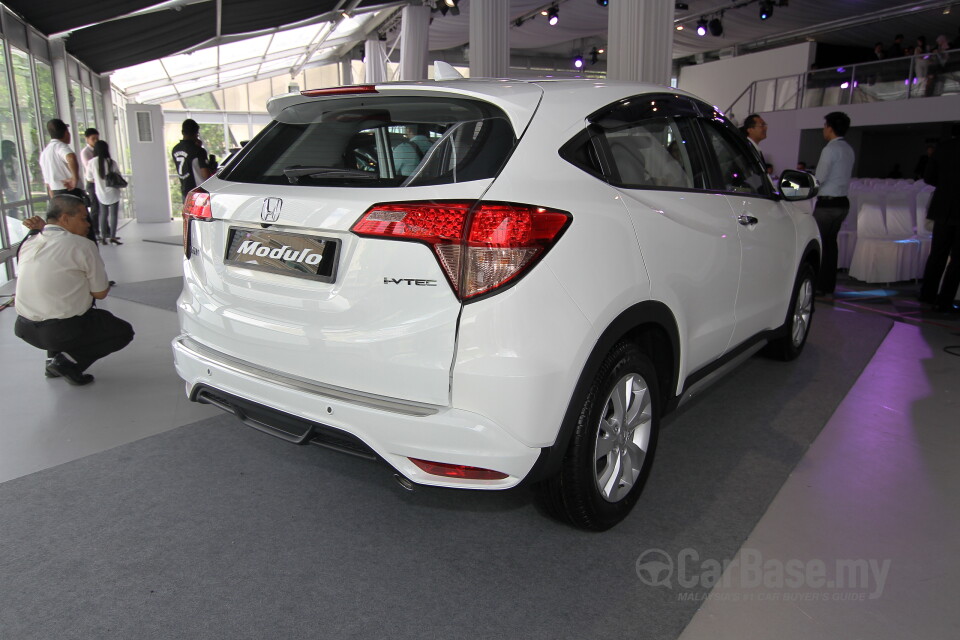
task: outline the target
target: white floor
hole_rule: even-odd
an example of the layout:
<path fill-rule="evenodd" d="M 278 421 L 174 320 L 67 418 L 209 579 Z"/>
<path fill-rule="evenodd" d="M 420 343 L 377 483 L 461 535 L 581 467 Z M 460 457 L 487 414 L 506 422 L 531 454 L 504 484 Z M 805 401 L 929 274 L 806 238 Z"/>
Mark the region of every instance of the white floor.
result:
<path fill-rule="evenodd" d="M 685 640 L 771 638 L 862 638 L 960 638 L 960 608 L 953 604 L 960 591 L 954 577 L 960 568 L 960 478 L 959 359 L 942 351 L 944 346 L 960 344 L 960 337 L 943 327 L 897 324 L 738 553 L 727 569 L 681 637 Z M 93 366 L 96 383 L 80 389 L 42 376 L 43 354 L 13 336 L 14 309 L 0 311 L 0 403 L 0 483 L 217 414 L 218 410 L 188 402 L 173 368 L 169 343 L 178 329 L 173 312 L 108 297 L 102 306 L 133 323 L 138 334 L 131 346 Z M 142 242 L 143 237 L 167 237 L 179 233 L 179 224 L 129 225 L 120 230 L 126 244 L 101 248 L 111 278 L 122 284 L 179 275 L 181 250 L 178 246 Z M 712 564 L 686 561 L 672 566 L 671 589 L 683 600 L 685 584 L 708 584 Z M 9 282 L 0 293 L 12 290 Z"/>

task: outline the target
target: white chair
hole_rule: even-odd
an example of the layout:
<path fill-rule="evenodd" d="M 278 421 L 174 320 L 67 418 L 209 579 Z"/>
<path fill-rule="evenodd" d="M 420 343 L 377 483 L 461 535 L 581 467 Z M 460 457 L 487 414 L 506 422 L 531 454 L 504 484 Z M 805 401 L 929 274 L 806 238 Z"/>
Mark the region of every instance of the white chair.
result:
<path fill-rule="evenodd" d="M 857 216 L 857 240 L 849 271 L 851 277 L 870 283 L 884 283 L 915 279 L 919 276 L 922 265 L 920 258 L 920 243 L 913 233 L 913 217 L 909 208 L 894 204 L 885 211 L 878 202 L 863 202 Z"/>

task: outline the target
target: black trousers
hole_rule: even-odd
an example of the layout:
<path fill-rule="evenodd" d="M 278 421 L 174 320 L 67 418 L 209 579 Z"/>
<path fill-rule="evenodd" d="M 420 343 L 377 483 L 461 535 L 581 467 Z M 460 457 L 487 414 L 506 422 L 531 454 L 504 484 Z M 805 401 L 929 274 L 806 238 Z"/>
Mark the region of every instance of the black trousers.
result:
<path fill-rule="evenodd" d="M 86 182 L 86 191 L 89 203 L 89 214 L 94 233 L 95 235 L 99 233 L 101 227 L 100 218 L 100 206 L 96 195 L 94 182 Z"/>
<path fill-rule="evenodd" d="M 838 248 L 837 239 L 843 222 L 849 211 L 849 201 L 846 197 L 828 198 L 819 198 L 813 213 L 819 229 L 821 237 L 823 254 L 816 289 L 826 294 L 832 294 L 836 287 L 836 276 L 838 264 Z"/>
<path fill-rule="evenodd" d="M 134 334 L 132 326 L 105 310 L 92 308 L 82 315 L 69 318 L 35 322 L 18 315 L 15 325 L 15 334 L 32 346 L 49 351 L 66 353 L 74 359 L 81 371 L 86 370 L 95 361 L 123 348 L 132 341 Z"/>
<path fill-rule="evenodd" d="M 934 228 L 932 238 L 931 251 L 925 266 L 920 295 L 922 300 L 946 306 L 952 304 L 960 285 L 960 223 L 948 224 L 942 221 L 934 222 Z M 946 264 L 949 257 L 949 266 Z"/>

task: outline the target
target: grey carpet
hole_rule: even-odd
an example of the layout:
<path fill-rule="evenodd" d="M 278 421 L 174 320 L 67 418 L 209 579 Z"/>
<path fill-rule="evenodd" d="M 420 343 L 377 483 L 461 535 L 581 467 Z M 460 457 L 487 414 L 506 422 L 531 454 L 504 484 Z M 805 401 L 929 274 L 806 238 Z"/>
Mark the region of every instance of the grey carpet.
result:
<path fill-rule="evenodd" d="M 183 246 L 183 238 L 182 234 L 178 234 L 173 236 L 160 237 L 156 238 L 144 238 L 143 241 L 148 242 Z"/>
<path fill-rule="evenodd" d="M 121 283 L 110 289 L 110 297 L 118 298 L 176 312 L 176 302 L 182 290 L 183 282 L 182 276 L 129 283 Z"/>
<path fill-rule="evenodd" d="M 408 493 L 396 486 L 382 465 L 312 447 L 297 447 L 253 431 L 226 414 L 0 485 L 0 636 L 17 640 L 59 638 L 453 638 L 676 638 L 700 604 L 696 599 L 678 600 L 678 587 L 649 587 L 638 579 L 635 563 L 645 550 L 658 547 L 674 557 L 681 549 L 694 548 L 702 559 L 731 559 L 889 330 L 888 319 L 824 308 L 818 311 L 807 352 L 793 364 L 753 358 L 665 426 L 649 485 L 631 516 L 611 531 L 596 535 L 567 528 L 539 514 L 528 489 L 486 493 L 429 489 Z"/>

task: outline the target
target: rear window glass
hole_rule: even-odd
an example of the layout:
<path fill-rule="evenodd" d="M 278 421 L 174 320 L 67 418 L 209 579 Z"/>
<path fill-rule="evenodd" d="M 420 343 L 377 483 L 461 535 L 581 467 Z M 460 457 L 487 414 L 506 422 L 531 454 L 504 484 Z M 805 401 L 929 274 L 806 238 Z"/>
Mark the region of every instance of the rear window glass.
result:
<path fill-rule="evenodd" d="M 240 182 L 267 184 L 295 184 L 308 186 L 386 187 L 448 184 L 495 177 L 517 143 L 512 126 L 502 110 L 486 102 L 457 98 L 364 96 L 318 100 L 291 106 L 280 113 L 275 121 L 253 140 L 222 178 Z"/>

